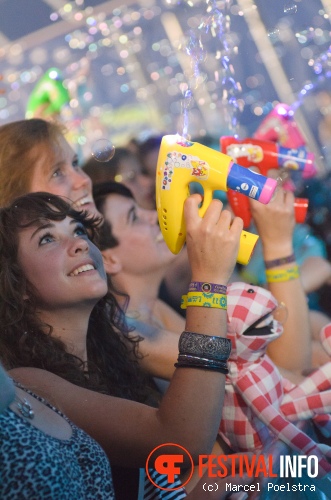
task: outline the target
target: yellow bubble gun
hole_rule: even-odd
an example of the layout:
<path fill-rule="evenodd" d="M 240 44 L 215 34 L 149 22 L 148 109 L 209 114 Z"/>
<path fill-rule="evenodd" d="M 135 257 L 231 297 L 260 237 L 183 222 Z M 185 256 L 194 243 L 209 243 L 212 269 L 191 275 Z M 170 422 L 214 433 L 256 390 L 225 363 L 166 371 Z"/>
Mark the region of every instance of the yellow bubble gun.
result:
<path fill-rule="evenodd" d="M 213 190 L 225 190 L 232 189 L 265 204 L 269 202 L 277 186 L 277 181 L 254 172 L 233 162 L 231 157 L 201 144 L 188 141 L 177 135 L 167 135 L 162 138 L 158 158 L 156 176 L 156 203 L 160 228 L 164 239 L 170 250 L 176 255 L 184 245 L 186 234 L 183 212 L 184 201 L 190 194 L 190 183 L 197 182 L 201 184 L 204 189 L 204 200 L 198 212 L 202 218 L 213 197 Z M 257 235 L 242 230 L 237 262 L 243 264 L 248 264 L 258 238 Z"/>

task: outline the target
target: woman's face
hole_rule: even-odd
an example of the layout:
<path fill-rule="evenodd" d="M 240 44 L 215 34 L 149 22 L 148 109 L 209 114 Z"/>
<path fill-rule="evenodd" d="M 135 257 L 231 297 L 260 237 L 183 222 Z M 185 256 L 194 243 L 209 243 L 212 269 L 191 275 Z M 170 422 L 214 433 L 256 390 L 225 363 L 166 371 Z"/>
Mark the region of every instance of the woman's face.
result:
<path fill-rule="evenodd" d="M 92 181 L 78 164 L 78 158 L 65 138 L 60 136 L 56 144 L 52 147 L 46 143 L 35 146 L 31 152 L 37 159 L 30 184 L 29 192 L 35 192 L 42 191 L 61 196 L 73 202 L 73 207 L 77 210 L 86 210 L 91 214 L 99 215 L 94 203 L 92 192 Z"/>
<path fill-rule="evenodd" d="M 37 293 L 38 304 L 40 311 L 53 311 L 69 309 L 75 307 L 94 306 L 97 301 L 107 293 L 107 283 L 101 253 L 94 244 L 90 241 L 82 224 L 66 216 L 63 221 L 48 221 L 24 229 L 19 233 L 18 262 L 28 282 L 33 286 Z"/>
<path fill-rule="evenodd" d="M 150 210 L 142 209 L 133 199 L 122 196 L 118 194 L 110 194 L 105 201 L 104 212 L 104 217 L 111 225 L 113 234 L 117 239 L 120 244 L 112 249 L 117 252 L 120 260 L 125 271 L 132 274 L 146 274 L 166 267 L 175 260 L 176 256 L 170 252 L 163 238 L 157 223 L 157 214 L 155 210 Z"/>
<path fill-rule="evenodd" d="M 114 177 L 117 182 L 121 182 L 129 188 L 138 204 L 141 208 L 155 210 L 156 206 L 155 199 L 155 181 L 143 173 L 139 161 L 135 157 L 131 158 L 127 158 L 119 164 L 118 174 Z"/>

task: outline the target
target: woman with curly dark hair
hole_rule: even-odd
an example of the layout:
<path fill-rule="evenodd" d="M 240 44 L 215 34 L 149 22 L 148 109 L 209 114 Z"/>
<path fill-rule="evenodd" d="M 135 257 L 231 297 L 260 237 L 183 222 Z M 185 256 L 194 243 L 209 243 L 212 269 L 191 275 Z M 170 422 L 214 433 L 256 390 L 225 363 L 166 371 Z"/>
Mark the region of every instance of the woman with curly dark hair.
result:
<path fill-rule="evenodd" d="M 109 396 L 116 392 L 114 377 L 120 372 L 122 392 L 125 386 L 129 398 L 133 387 L 132 366 L 125 359 L 126 340 L 118 341 L 116 334 L 123 326 L 116 306 L 109 293 L 107 281 L 100 252 L 90 239 L 99 221 L 73 209 L 63 200 L 47 193 L 33 193 L 17 199 L 10 205 L 0 211 L 0 349 L 3 363 L 14 379 L 48 400 L 66 414 L 75 424 L 93 437 L 103 448 L 112 464 L 128 467 L 144 467 L 151 450 L 165 443 L 179 444 L 188 450 L 196 462 L 199 454 L 211 451 L 219 423 L 223 398 L 228 344 L 226 340 L 226 315 L 225 306 L 188 307 L 185 334 L 198 350 L 196 356 L 191 356 L 184 341 L 173 378 L 158 408 L 125 399 Z M 188 252 L 192 269 L 192 278 L 196 281 L 214 281 L 226 285 L 233 270 L 239 245 L 242 223 L 241 219 L 231 220 L 231 213 L 222 210 L 221 202 L 214 200 L 201 220 L 198 209 L 201 197 L 194 194 L 184 202 Z M 175 454 L 179 449 L 169 446 L 166 453 Z M 218 254 L 222 246 L 222 259 Z"/>
<path fill-rule="evenodd" d="M 73 383 L 91 390 L 156 406 L 159 401 L 159 395 L 152 380 L 138 366 L 138 347 L 139 337 L 133 334 L 129 337 L 124 315 L 115 298 L 111 282 L 109 278 L 107 294 L 95 306 L 90 317 L 86 345 L 88 355 L 88 368 L 86 358 L 75 352 L 67 352 L 67 346 L 58 336 L 52 335 L 53 327 L 49 324 L 42 324 L 39 317 L 35 315 L 37 293 L 32 293 L 25 277 L 15 262 L 17 241 L 14 233 L 1 234 L 0 239 L 2 251 L 0 306 L 0 317 L 4 319 L 2 325 L 6 325 L 4 341 L 0 336 L 0 352 L 6 368 L 29 367 L 41 368 L 56 374 Z M 2 220 L 8 228 L 28 225 L 41 214 L 45 220 L 61 220 L 68 211 L 68 204 L 58 196 L 46 197 L 52 200 L 52 205 L 45 203 L 45 199 L 31 196 L 24 203 L 18 204 L 14 211 Z M 87 214 L 70 209 L 69 213 L 75 216 L 94 237 L 102 217 L 87 218 Z M 122 489 L 123 470 L 119 467 L 113 467 L 114 484 L 118 498 Z M 134 488 L 138 480 L 137 474 L 132 471 L 130 475 L 125 471 L 126 480 L 127 488 Z M 47 273 L 42 278 L 48 287 Z"/>
<path fill-rule="evenodd" d="M 137 345 L 139 340 L 128 336 L 128 330 L 123 312 L 119 307 L 112 292 L 112 286 L 109 281 L 107 293 L 94 307 L 90 316 L 86 342 L 89 359 L 85 360 L 74 351 L 69 353 L 64 342 L 56 335 L 52 335 L 53 327 L 49 324 L 44 324 L 36 313 L 38 306 L 38 292 L 28 280 L 17 263 L 17 232 L 3 231 L 0 235 L 1 256 L 0 289 L 0 315 L 4 334 L 0 338 L 0 350 L 7 369 L 26 366 L 40 368 L 51 371 L 75 384 L 100 392 L 143 402 L 147 402 L 153 393 L 146 385 L 148 381 L 142 374 L 137 363 Z M 95 232 L 101 221 L 101 217 L 88 218 L 86 212 L 78 212 L 68 206 L 67 202 L 56 196 L 38 194 L 24 197 L 14 205 L 14 210 L 3 210 L 1 217 L 2 227 L 22 229 L 33 225 L 38 221 L 61 221 L 68 215 L 81 224 L 81 232 L 88 231 L 92 239 L 96 236 Z M 45 286 L 50 286 L 46 272 L 43 278 Z"/>

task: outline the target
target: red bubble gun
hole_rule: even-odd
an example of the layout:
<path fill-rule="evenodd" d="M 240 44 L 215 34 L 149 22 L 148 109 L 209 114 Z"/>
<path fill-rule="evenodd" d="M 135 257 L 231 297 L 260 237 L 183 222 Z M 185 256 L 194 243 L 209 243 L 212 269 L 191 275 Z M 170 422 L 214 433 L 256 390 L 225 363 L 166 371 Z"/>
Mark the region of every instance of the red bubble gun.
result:
<path fill-rule="evenodd" d="M 274 108 L 264 119 L 254 134 L 254 139 L 267 140 L 278 143 L 285 148 L 293 148 L 298 149 L 306 145 L 306 142 L 297 125 L 294 118 L 294 112 L 289 105 L 282 103 L 278 103 Z M 307 178 L 316 175 L 317 171 L 316 167 L 302 171 L 303 178 Z"/>
<path fill-rule="evenodd" d="M 202 218 L 213 197 L 213 190 L 225 190 L 232 189 L 265 204 L 269 202 L 277 185 L 277 181 L 251 171 L 233 162 L 232 157 L 200 144 L 191 142 L 177 135 L 167 135 L 162 138 L 159 152 L 156 175 L 156 203 L 160 228 L 165 241 L 172 252 L 177 255 L 185 243 L 186 233 L 183 211 L 184 202 L 190 193 L 190 183 L 199 182 L 204 189 L 204 200 L 198 212 Z M 248 264 L 258 238 L 256 235 L 243 231 L 241 237 L 237 261 L 242 264 Z"/>
<path fill-rule="evenodd" d="M 307 151 L 304 145 L 298 148 L 286 148 L 272 141 L 260 140 L 253 138 L 246 138 L 242 140 L 238 140 L 231 136 L 224 136 L 220 138 L 221 150 L 230 156 L 241 165 L 247 167 L 257 166 L 260 172 L 265 176 L 270 169 L 287 168 L 293 170 L 298 170 L 310 174 L 315 171 L 314 158 L 313 153 Z"/>
<path fill-rule="evenodd" d="M 248 138 L 242 140 L 238 140 L 231 136 L 222 136 L 220 142 L 222 151 L 231 156 L 241 165 L 247 168 L 253 166 L 258 167 L 260 171 L 263 175 L 268 175 L 268 171 L 272 169 L 277 169 L 283 166 L 289 168 L 289 165 L 298 165 L 297 170 L 303 170 L 308 167 L 309 170 L 313 158 L 312 154 L 305 151 L 282 148 L 275 143 L 270 141 L 264 141 Z M 227 194 L 229 203 L 235 215 L 243 219 L 245 229 L 249 227 L 251 223 L 251 214 L 248 199 L 237 192 L 229 190 Z M 296 198 L 294 204 L 296 223 L 303 223 L 306 217 L 308 205 L 308 200 L 304 198 Z M 295 156 L 290 156 L 288 151 L 297 152 Z M 286 155 L 283 153 L 286 149 Z"/>

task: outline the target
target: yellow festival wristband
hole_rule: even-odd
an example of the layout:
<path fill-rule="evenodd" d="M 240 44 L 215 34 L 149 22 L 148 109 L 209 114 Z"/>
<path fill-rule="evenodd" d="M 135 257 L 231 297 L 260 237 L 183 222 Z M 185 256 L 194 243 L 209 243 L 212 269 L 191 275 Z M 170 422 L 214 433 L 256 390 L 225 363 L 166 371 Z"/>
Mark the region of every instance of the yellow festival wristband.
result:
<path fill-rule="evenodd" d="M 286 282 L 287 281 L 293 280 L 299 278 L 300 274 L 299 271 L 299 267 L 300 266 L 296 265 L 292 267 L 287 269 L 272 269 L 266 270 L 266 278 L 268 283 Z"/>
<path fill-rule="evenodd" d="M 187 295 L 182 296 L 181 308 L 184 309 L 191 306 L 198 307 L 206 307 L 222 309 L 227 309 L 227 296 L 224 294 L 215 293 L 197 292 L 188 292 Z"/>

